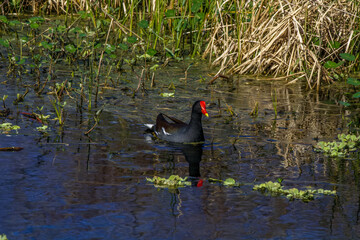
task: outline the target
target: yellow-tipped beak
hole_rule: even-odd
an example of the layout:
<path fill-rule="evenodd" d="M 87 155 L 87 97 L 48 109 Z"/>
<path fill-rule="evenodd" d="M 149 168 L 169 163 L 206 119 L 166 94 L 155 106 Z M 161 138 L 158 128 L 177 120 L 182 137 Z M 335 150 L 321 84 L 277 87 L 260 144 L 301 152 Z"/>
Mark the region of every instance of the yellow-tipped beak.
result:
<path fill-rule="evenodd" d="M 209 117 L 208 113 L 205 113 L 205 116 L 208 117 Z"/>

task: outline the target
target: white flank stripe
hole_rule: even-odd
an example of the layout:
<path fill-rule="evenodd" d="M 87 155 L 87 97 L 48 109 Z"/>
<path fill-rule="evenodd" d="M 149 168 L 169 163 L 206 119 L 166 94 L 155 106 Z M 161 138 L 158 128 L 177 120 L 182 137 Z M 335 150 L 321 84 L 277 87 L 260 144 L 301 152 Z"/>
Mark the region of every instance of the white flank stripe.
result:
<path fill-rule="evenodd" d="M 154 126 L 154 124 L 143 124 L 150 129 L 152 129 Z"/>
<path fill-rule="evenodd" d="M 173 135 L 165 131 L 164 127 L 162 127 L 163 133 L 166 135 Z"/>

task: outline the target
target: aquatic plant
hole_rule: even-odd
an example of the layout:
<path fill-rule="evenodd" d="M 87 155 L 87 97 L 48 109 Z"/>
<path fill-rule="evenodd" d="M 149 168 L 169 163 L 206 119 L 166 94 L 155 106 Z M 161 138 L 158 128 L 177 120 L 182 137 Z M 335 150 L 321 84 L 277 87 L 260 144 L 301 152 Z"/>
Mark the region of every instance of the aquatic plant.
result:
<path fill-rule="evenodd" d="M 25 26 L 29 31 L 26 36 L 17 37 L 16 42 L 20 48 L 20 52 L 15 51 L 12 44 L 6 39 L 0 39 L 0 44 L 8 49 L 9 69 L 23 68 L 28 62 L 22 52 L 23 47 L 33 48 L 39 46 L 40 54 L 47 58 L 48 72 L 49 76 L 42 85 L 53 79 L 53 67 L 59 57 L 64 57 L 69 64 L 79 64 L 79 59 L 91 63 L 88 68 L 94 68 L 96 86 L 95 99 L 96 103 L 100 75 L 106 70 L 105 85 L 114 66 L 119 69 L 124 62 L 140 61 L 144 63 L 162 58 L 180 60 L 185 53 L 192 57 L 199 56 L 206 57 L 215 65 L 221 66 L 219 72 L 271 75 L 277 77 L 285 74 L 285 79 L 295 82 L 299 79 L 306 79 L 309 88 L 319 88 L 321 82 L 329 82 L 341 78 L 345 78 L 348 73 L 359 68 L 358 57 L 359 53 L 358 42 L 360 41 L 358 7 L 355 0 L 344 3 L 330 1 L 320 2 L 297 0 L 290 3 L 286 1 L 261 0 L 256 2 L 250 1 L 205 1 L 201 0 L 183 1 L 170 1 L 166 0 L 154 1 L 141 0 L 109 1 L 104 0 L 96 1 L 75 0 L 50 2 L 44 0 L 36 1 L 30 5 L 28 1 L 19 0 L 13 5 L 7 0 L 2 6 L 3 14 L 12 13 L 21 13 L 30 10 L 34 12 L 65 14 L 65 24 L 57 22 L 41 32 L 46 20 L 42 17 L 33 17 L 24 22 L 8 19 L 4 16 L 0 16 L 1 30 L 10 33 L 15 30 L 13 26 Z M 68 16 L 75 17 L 73 22 L 69 23 Z M 123 53 L 127 53 L 127 59 L 122 59 Z M 120 57 L 117 61 L 115 57 L 120 53 Z M 341 27 L 342 31 L 337 31 Z"/>
<path fill-rule="evenodd" d="M 338 137 L 339 141 L 326 142 L 322 141 L 318 142 L 316 146 L 315 147 L 315 151 L 322 152 L 332 157 L 345 157 L 351 152 L 358 150 L 358 148 L 360 144 L 360 136 L 357 136 L 353 134 L 339 134 Z"/>
<path fill-rule="evenodd" d="M 40 126 L 35 129 L 40 132 L 46 133 L 48 128 L 48 125 L 42 125 L 44 126 Z"/>
<path fill-rule="evenodd" d="M 1 124 L 0 125 L 0 132 L 3 133 L 7 134 L 8 133 L 13 130 L 16 131 L 17 134 L 19 132 L 16 130 L 20 129 L 20 126 L 16 125 L 14 125 L 11 123 L 6 122 Z"/>
<path fill-rule="evenodd" d="M 50 99 L 50 101 L 52 104 L 56 114 L 56 120 L 58 120 L 60 126 L 63 126 L 65 121 L 64 108 L 66 104 L 66 102 L 62 103 L 57 100 L 53 99 Z"/>
<path fill-rule="evenodd" d="M 300 190 L 296 188 L 286 189 L 284 189 L 280 182 L 275 182 L 270 181 L 263 183 L 255 185 L 254 184 L 253 190 L 259 191 L 264 193 L 268 193 L 272 195 L 286 196 L 289 200 L 293 200 L 298 199 L 307 202 L 314 199 L 314 195 L 316 194 L 331 195 L 336 195 L 336 191 L 335 190 L 331 191 L 332 190 L 316 189 L 312 189 Z"/>
<path fill-rule="evenodd" d="M 0 236 L 0 240 L 8 240 L 7 236 L 5 234 L 1 234 Z"/>
<path fill-rule="evenodd" d="M 258 116 L 258 104 L 259 106 L 258 102 L 256 102 L 254 107 L 250 113 L 248 114 L 251 116 L 255 118 L 259 117 Z"/>
<path fill-rule="evenodd" d="M 168 178 L 163 178 L 156 176 L 152 178 L 146 178 L 146 180 L 153 183 L 156 187 L 171 188 L 176 188 L 180 187 L 191 186 L 191 182 L 190 180 L 189 182 L 187 177 L 183 178 L 177 175 L 172 175 Z M 233 178 L 228 178 L 225 180 L 216 179 L 212 178 L 209 178 L 208 181 L 210 183 L 220 183 L 225 186 L 230 187 L 238 187 L 242 184 L 236 182 Z M 201 183 L 196 186 L 202 186 L 203 182 L 203 180 L 198 181 Z"/>
<path fill-rule="evenodd" d="M 7 117 L 10 113 L 10 109 L 8 108 L 4 108 L 6 109 L 0 110 L 0 117 Z"/>
<path fill-rule="evenodd" d="M 157 187 L 168 188 L 176 188 L 188 186 L 191 186 L 191 182 L 187 180 L 187 177 L 183 178 L 182 178 L 177 175 L 172 175 L 168 178 L 163 178 L 156 176 L 155 176 L 152 178 L 146 178 L 146 180 L 152 183 Z"/>
<path fill-rule="evenodd" d="M 43 126 L 46 130 L 46 128 L 44 127 L 45 125 L 47 123 L 47 119 L 51 116 L 49 115 L 44 115 L 42 112 L 44 106 L 40 107 L 41 108 L 37 107 L 37 108 L 39 112 L 40 113 L 33 113 L 36 115 L 37 119 L 39 119 L 42 124 L 44 124 L 44 126 Z"/>
<path fill-rule="evenodd" d="M 349 92 L 344 96 L 346 100 L 344 101 L 338 101 L 340 104 L 346 107 L 350 107 L 352 106 L 357 107 L 354 103 L 359 103 L 360 95 L 360 90 L 359 86 L 360 86 L 360 80 L 352 77 L 348 77 L 346 82 L 347 84 L 352 86 L 352 89 L 349 89 Z M 351 95 L 351 97 L 348 96 Z M 355 93 L 354 91 L 355 89 Z"/>
<path fill-rule="evenodd" d="M 241 184 L 236 182 L 233 178 L 228 178 L 225 180 L 216 179 L 212 178 L 210 178 L 207 180 L 211 183 L 216 183 L 216 182 L 220 183 L 225 186 L 233 187 L 237 187 L 241 185 Z"/>
<path fill-rule="evenodd" d="M 3 108 L 6 109 L 5 99 L 6 100 L 8 96 L 9 95 L 3 95 L 2 100 L 3 104 Z"/>
<path fill-rule="evenodd" d="M 105 106 L 102 106 L 94 115 L 94 120 L 95 122 L 93 126 L 86 132 L 83 134 L 87 135 L 97 126 L 100 120 L 100 116 Z"/>
<path fill-rule="evenodd" d="M 24 94 L 22 94 L 18 93 L 16 98 L 13 102 L 14 105 L 18 105 L 17 104 L 24 101 L 26 95 L 28 94 L 29 90 L 27 87 L 26 90 Z"/>
<path fill-rule="evenodd" d="M 159 96 L 166 97 L 164 98 L 169 97 L 174 97 L 175 92 L 174 94 L 174 92 L 170 93 L 164 92 L 159 94 L 161 95 Z"/>

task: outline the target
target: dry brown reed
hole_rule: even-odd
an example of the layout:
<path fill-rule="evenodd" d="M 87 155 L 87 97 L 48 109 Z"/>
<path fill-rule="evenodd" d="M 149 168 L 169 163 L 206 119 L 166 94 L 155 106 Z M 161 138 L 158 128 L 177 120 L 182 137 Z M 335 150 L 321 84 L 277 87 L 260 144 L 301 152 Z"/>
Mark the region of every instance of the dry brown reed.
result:
<path fill-rule="evenodd" d="M 328 82 L 332 81 L 328 69 L 323 66 L 326 61 L 340 62 L 339 53 L 352 53 L 359 43 L 359 33 L 353 30 L 359 28 L 359 16 L 358 1 L 310 0 L 295 0 L 291 1 L 283 0 L 262 0 L 257 2 L 249 1 L 228 1 L 217 1 L 217 14 L 213 20 L 212 34 L 203 56 L 209 58 L 212 64 L 220 66 L 220 72 L 243 74 L 253 74 L 266 75 L 274 77 L 287 76 L 293 81 L 306 78 L 309 89 L 319 88 L 321 82 Z M 229 7 L 236 4 L 236 13 L 231 12 Z M 343 65 L 342 69 L 351 67 L 349 63 Z"/>
<path fill-rule="evenodd" d="M 305 78 L 309 89 L 318 88 L 322 82 L 331 82 L 335 76 L 359 67 L 357 61 L 346 61 L 338 67 L 324 66 L 326 62 L 341 63 L 340 53 L 350 53 L 358 58 L 360 50 L 360 2 L 347 0 L 230 0 L 200 1 L 202 5 L 202 20 L 198 22 L 193 21 L 196 12 L 193 8 L 195 0 L 188 1 L 166 0 L 68 0 L 19 0 L 17 5 L 10 4 L 14 1 L 5 0 L 0 6 L 1 12 L 21 12 L 21 8 L 30 9 L 35 13 L 39 11 L 47 13 L 54 12 L 61 14 L 66 14 L 83 10 L 91 10 L 97 17 L 102 13 L 108 18 L 126 34 L 134 35 L 139 39 L 143 40 L 140 33 L 136 33 L 136 25 L 141 20 L 146 19 L 150 20 L 149 26 L 157 33 L 147 38 L 147 42 L 152 42 L 151 47 L 155 48 L 159 39 L 167 39 L 172 37 L 175 42 L 173 52 L 186 40 L 181 40 L 186 35 L 190 35 L 191 42 L 196 39 L 196 49 L 191 50 L 193 56 L 205 46 L 201 39 L 210 36 L 202 56 L 209 59 L 212 64 L 220 67 L 219 73 L 232 74 L 252 74 L 270 76 L 274 79 L 287 79 L 290 83 Z M 174 10 L 173 15 L 164 19 L 164 13 L 168 10 Z M 185 29 L 186 24 L 195 28 Z M 163 40 L 165 49 L 168 43 Z"/>

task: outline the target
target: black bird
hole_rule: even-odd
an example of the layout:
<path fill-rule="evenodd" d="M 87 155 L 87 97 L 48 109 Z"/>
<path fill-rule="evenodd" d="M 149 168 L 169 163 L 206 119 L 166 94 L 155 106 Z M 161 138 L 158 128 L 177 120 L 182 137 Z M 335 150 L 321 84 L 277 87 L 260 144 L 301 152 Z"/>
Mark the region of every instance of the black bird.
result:
<path fill-rule="evenodd" d="M 163 140 L 171 142 L 183 143 L 202 142 L 206 139 L 204 139 L 202 124 L 201 120 L 202 118 L 202 114 L 208 117 L 208 114 L 206 110 L 206 103 L 203 101 L 196 101 L 193 105 L 191 114 L 191 118 L 189 124 L 187 124 L 173 117 L 168 116 L 162 113 L 157 116 L 156 123 L 155 125 L 151 124 L 144 124 L 152 130 L 153 130 L 157 137 Z"/>

